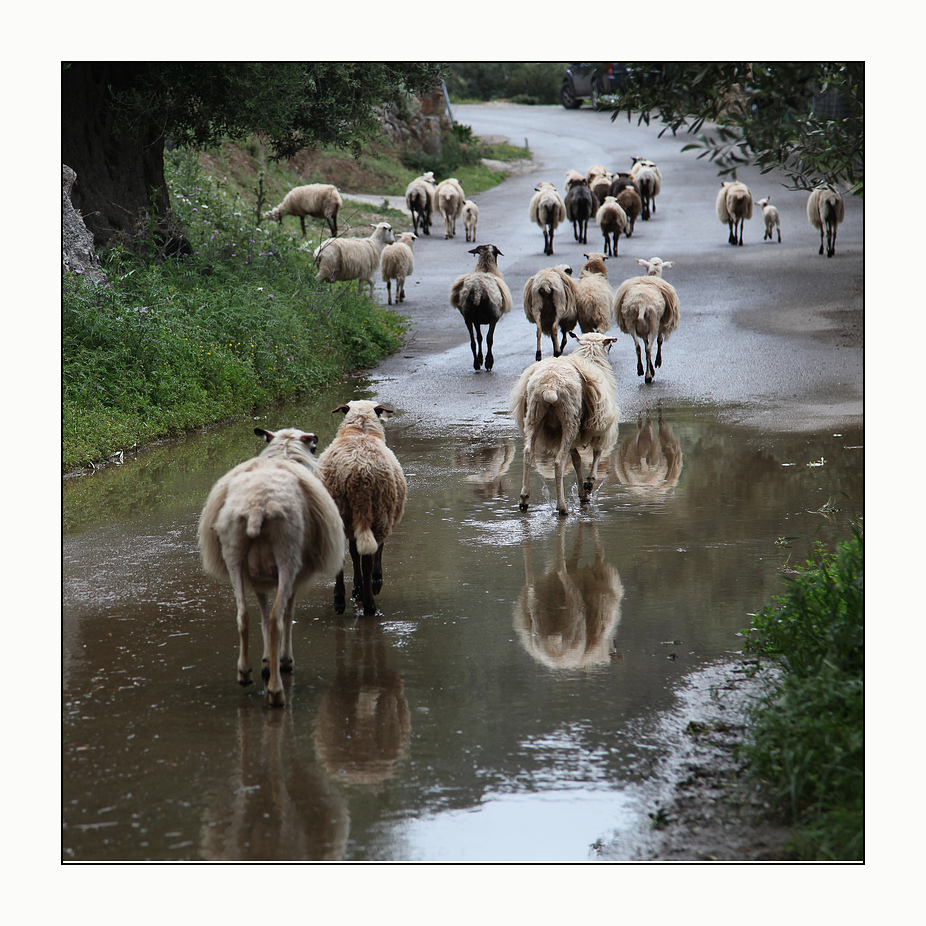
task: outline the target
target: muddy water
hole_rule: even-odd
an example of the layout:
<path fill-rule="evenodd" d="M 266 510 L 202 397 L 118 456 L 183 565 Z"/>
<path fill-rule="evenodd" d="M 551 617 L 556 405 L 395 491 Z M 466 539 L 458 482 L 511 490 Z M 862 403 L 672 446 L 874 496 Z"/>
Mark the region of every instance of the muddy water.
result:
<path fill-rule="evenodd" d="M 235 683 L 237 644 L 231 589 L 202 577 L 194 539 L 197 516 L 216 477 L 260 449 L 247 420 L 153 449 L 123 465 L 66 484 L 64 493 L 63 858 L 68 859 L 584 860 L 648 822 L 643 786 L 667 748 L 657 732 L 687 674 L 733 655 L 749 615 L 780 591 L 783 564 L 804 562 L 814 541 L 846 536 L 846 523 L 861 515 L 863 455 L 859 430 L 781 435 L 736 429 L 703 407 L 667 407 L 651 418 L 624 422 L 603 483 L 586 510 L 577 509 L 573 476 L 566 479 L 575 513 L 563 520 L 552 512 L 550 473 L 532 475 L 534 505 L 527 514 L 518 511 L 522 448 L 509 419 L 477 432 L 459 428 L 423 435 L 397 417 L 388 426 L 388 439 L 405 467 L 411 491 L 405 519 L 386 548 L 381 618 L 336 617 L 329 587 L 314 588 L 297 607 L 294 641 L 296 672 L 287 679 L 288 708 L 266 709 L 258 686 L 243 690 Z M 255 423 L 315 429 L 324 447 L 336 427 L 328 410 L 343 399 L 343 391 L 308 405 L 271 412 Z"/>

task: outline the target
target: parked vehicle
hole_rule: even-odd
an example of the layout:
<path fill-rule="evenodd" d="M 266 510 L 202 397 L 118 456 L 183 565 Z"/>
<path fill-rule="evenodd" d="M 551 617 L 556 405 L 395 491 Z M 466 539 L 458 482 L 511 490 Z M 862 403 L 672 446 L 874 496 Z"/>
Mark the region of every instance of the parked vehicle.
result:
<path fill-rule="evenodd" d="M 580 108 L 583 99 L 589 99 L 594 109 L 598 110 L 601 106 L 601 97 L 616 94 L 627 72 L 627 65 L 622 63 L 575 63 L 569 65 L 563 78 L 560 94 L 562 105 L 568 109 Z"/>

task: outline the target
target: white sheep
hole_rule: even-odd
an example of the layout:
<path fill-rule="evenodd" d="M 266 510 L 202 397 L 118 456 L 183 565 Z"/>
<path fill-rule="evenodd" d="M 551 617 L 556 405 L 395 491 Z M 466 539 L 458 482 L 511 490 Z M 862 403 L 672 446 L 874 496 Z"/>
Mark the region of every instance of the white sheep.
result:
<path fill-rule="evenodd" d="M 387 287 L 388 304 L 392 305 L 391 281 L 396 280 L 396 303 L 405 302 L 405 280 L 412 275 L 414 268 L 414 243 L 418 236 L 412 232 L 401 232 L 395 242 L 384 247 L 381 257 L 381 276 Z"/>
<path fill-rule="evenodd" d="M 478 256 L 474 270 L 457 278 L 450 287 L 450 302 L 461 313 L 469 331 L 474 369 L 479 371 L 483 364 L 482 336 L 481 325 L 488 326 L 486 338 L 485 370 L 490 371 L 494 364 L 492 349 L 495 328 L 501 317 L 511 311 L 513 303 L 510 291 L 497 264 L 497 257 L 505 255 L 493 244 L 482 244 L 468 252 Z"/>
<path fill-rule="evenodd" d="M 645 383 L 652 383 L 655 375 L 655 368 L 662 365 L 662 344 L 679 325 L 679 299 L 674 287 L 657 275 L 630 277 L 618 287 L 613 300 L 613 314 L 621 331 L 632 336 L 637 354 L 637 375 L 644 375 L 639 338 L 644 340 L 646 356 Z M 655 367 L 652 358 L 652 348 L 654 341 L 657 345 Z"/>
<path fill-rule="evenodd" d="M 344 556 L 343 529 L 337 507 L 317 476 L 317 465 L 312 456 L 318 440 L 315 435 L 291 428 L 272 432 L 256 428 L 254 432 L 268 442 L 260 455 L 233 468 L 215 483 L 206 501 L 198 524 L 198 543 L 205 572 L 220 580 L 231 582 L 236 601 L 240 645 L 237 667 L 239 685 L 250 685 L 252 671 L 248 651 L 248 614 L 245 591 L 254 590 L 261 610 L 264 647 L 261 675 L 266 684 L 269 704 L 281 707 L 286 703 L 279 672 L 293 670 L 292 627 L 295 593 L 316 577 L 331 579 L 342 567 Z M 268 594 L 277 589 L 272 611 L 268 606 Z"/>
<path fill-rule="evenodd" d="M 737 181 L 729 182 L 722 182 L 716 201 L 716 210 L 718 219 L 729 227 L 728 244 L 743 246 L 744 220 L 752 218 L 753 208 L 753 199 L 750 190 L 744 183 Z"/>
<path fill-rule="evenodd" d="M 393 410 L 369 400 L 355 400 L 339 406 L 331 413 L 343 413 L 345 417 L 332 442 L 321 455 L 318 463 L 321 479 L 337 506 L 346 536 L 353 567 L 353 598 L 361 603 L 365 616 L 377 614 L 374 596 L 379 594 L 383 584 L 382 558 L 384 543 L 403 516 L 407 494 L 407 482 L 401 466 L 393 451 L 386 445 L 384 429 L 380 419 L 391 417 Z M 346 602 L 343 569 L 337 574 L 334 597 L 335 612 L 344 613 Z"/>
<path fill-rule="evenodd" d="M 638 157 L 632 157 L 633 164 L 630 174 L 635 182 L 642 201 L 642 208 L 641 217 L 643 221 L 648 221 L 651 214 L 656 212 L 655 197 L 661 192 L 661 173 L 658 167 L 653 161 Z"/>
<path fill-rule="evenodd" d="M 587 244 L 587 229 L 589 220 L 593 218 L 598 208 L 598 202 L 595 196 L 588 187 L 586 180 L 574 171 L 570 171 L 567 175 L 566 194 L 564 201 L 567 219 L 572 222 L 575 240 L 580 243 Z"/>
<path fill-rule="evenodd" d="M 842 195 L 832 186 L 820 185 L 811 192 L 807 205 L 807 212 L 808 218 L 813 227 L 820 231 L 820 248 L 818 253 L 822 255 L 824 251 L 824 234 L 826 238 L 826 257 L 832 257 L 835 253 L 835 247 L 838 225 L 844 220 L 845 206 Z"/>
<path fill-rule="evenodd" d="M 430 236 L 431 213 L 433 201 L 436 190 L 433 172 L 429 171 L 410 182 L 406 188 L 406 204 L 412 217 L 414 234 L 418 234 L 420 230 L 424 235 Z"/>
<path fill-rule="evenodd" d="M 664 269 L 668 269 L 674 266 L 674 261 L 664 261 L 658 257 L 654 257 L 649 260 L 639 258 L 635 259 L 637 263 L 647 268 L 646 276 L 657 277 L 661 277 Z"/>
<path fill-rule="evenodd" d="M 342 204 L 340 193 L 333 184 L 311 184 L 291 189 L 280 204 L 264 214 L 263 218 L 274 219 L 281 223 L 286 215 L 298 216 L 300 220 L 302 235 L 306 237 L 305 216 L 324 218 L 328 225 L 332 237 L 337 237 L 337 217 Z"/>
<path fill-rule="evenodd" d="M 554 357 L 559 356 L 566 347 L 567 333 L 577 325 L 576 300 L 570 266 L 564 264 L 540 270 L 527 280 L 523 292 L 523 305 L 526 319 L 536 325 L 537 345 L 535 359 L 539 361 L 542 357 L 541 344 L 542 335 L 546 334 L 552 340 Z"/>
<path fill-rule="evenodd" d="M 770 203 L 770 196 L 755 202 L 756 205 L 762 208 L 765 227 L 765 233 L 762 240 L 772 240 L 773 236 L 773 232 L 777 231 L 777 241 L 781 244 L 780 219 L 779 212 L 775 206 Z"/>
<path fill-rule="evenodd" d="M 626 214 L 615 197 L 608 195 L 604 199 L 596 214 L 596 221 L 604 239 L 604 250 L 607 256 L 618 256 L 618 245 L 620 234 L 628 228 L 628 219 Z"/>
<path fill-rule="evenodd" d="M 588 185 L 591 189 L 597 179 L 603 176 L 607 176 L 609 173 L 607 169 L 601 164 L 590 165 L 586 172 L 585 178 Z"/>
<path fill-rule="evenodd" d="M 434 196 L 435 209 L 443 216 L 445 225 L 445 239 L 454 238 L 456 221 L 460 217 L 466 197 L 460 182 L 455 178 L 447 178 L 437 185 Z"/>
<path fill-rule="evenodd" d="M 466 200 L 463 205 L 462 212 L 462 216 L 464 223 L 466 241 L 475 243 L 476 233 L 478 223 L 479 211 L 477 204 L 471 200 Z"/>
<path fill-rule="evenodd" d="M 529 208 L 529 216 L 531 221 L 536 223 L 544 232 L 544 255 L 550 255 L 554 254 L 553 245 L 554 233 L 559 224 L 566 218 L 565 204 L 552 183 L 541 182 L 537 184 Z"/>
<path fill-rule="evenodd" d="M 613 291 L 608 281 L 606 264 L 607 256 L 601 253 L 593 252 L 584 255 L 586 259 L 578 280 L 573 281 L 576 299 L 576 309 L 579 326 L 582 332 L 597 331 L 602 334 L 610 328 Z"/>
<path fill-rule="evenodd" d="M 382 252 L 386 245 L 394 243 L 395 239 L 391 225 L 385 221 L 373 226 L 374 232 L 367 238 L 331 238 L 325 241 L 314 250 L 314 257 L 319 281 L 330 282 L 358 279 L 358 293 L 362 291 L 363 282 L 369 284 L 371 299 L 373 292 L 373 278 L 380 266 Z"/>
<path fill-rule="evenodd" d="M 527 510 L 530 496 L 530 473 L 536 452 L 552 451 L 554 455 L 554 477 L 556 484 L 556 506 L 560 516 L 569 514 L 563 488 L 563 476 L 567 457 L 571 457 L 577 479 L 580 502 L 586 503 L 595 484 L 600 456 L 611 449 L 617 438 L 618 418 L 614 379 L 607 353 L 616 339 L 596 332 L 572 335 L 579 343 L 574 353 L 535 362 L 522 373 L 509 397 L 509 407 L 524 438 L 523 461 L 523 483 L 519 504 L 520 510 Z M 580 447 L 591 447 L 592 461 L 588 476 L 583 479 Z"/>

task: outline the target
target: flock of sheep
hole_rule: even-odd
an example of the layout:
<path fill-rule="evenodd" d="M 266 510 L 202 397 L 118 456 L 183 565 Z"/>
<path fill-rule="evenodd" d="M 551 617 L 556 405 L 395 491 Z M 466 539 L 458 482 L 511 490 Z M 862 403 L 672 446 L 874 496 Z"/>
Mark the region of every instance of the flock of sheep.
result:
<path fill-rule="evenodd" d="M 352 596 L 365 615 L 377 614 L 375 598 L 383 586 L 382 547 L 403 515 L 408 487 L 400 462 L 386 444 L 382 421 L 393 411 L 369 400 L 354 400 L 333 410 L 345 416 L 331 444 L 316 461 L 317 436 L 290 428 L 274 432 L 254 429 L 267 443 L 260 455 L 231 469 L 212 488 L 199 521 L 198 538 L 204 569 L 217 579 L 230 582 L 236 599 L 239 634 L 238 683 L 251 684 L 246 590 L 254 591 L 261 611 L 263 644 L 262 675 L 270 705 L 286 704 L 280 673 L 292 671 L 293 602 L 298 589 L 316 579 L 335 579 L 334 604 L 337 614 L 345 611 L 345 541 L 353 566 Z M 651 384 L 662 361 L 662 344 L 679 326 L 679 299 L 675 288 L 661 277 L 672 261 L 638 259 L 646 273 L 626 279 L 612 291 L 604 261 L 618 253 L 619 236 L 631 237 L 637 218 L 647 222 L 654 212 L 663 179 L 656 163 L 635 157 L 630 171 L 611 175 L 602 165 L 567 173 L 565 200 L 550 182 L 537 184 L 528 217 L 544 231 L 544 255 L 553 255 L 555 229 L 568 218 L 576 241 L 587 245 L 588 222 L 594 221 L 603 237 L 604 252 L 589 252 L 577 279 L 567 263 L 541 269 L 527 280 L 522 294 L 525 317 L 536 329 L 536 360 L 521 373 L 509 397 L 509 409 L 524 439 L 521 511 L 529 508 L 531 471 L 538 453 L 552 454 L 557 513 L 569 514 L 562 479 L 569 459 L 576 474 L 580 504 L 588 502 L 595 485 L 601 458 L 616 443 L 619 411 L 609 351 L 616 339 L 607 334 L 613 320 L 635 342 L 638 375 Z M 395 235 L 389 222 L 378 223 L 367 238 L 338 238 L 336 225 L 342 197 L 332 184 L 315 184 L 294 189 L 266 217 L 298 216 L 305 236 L 305 216 L 325 219 L 332 235 L 313 252 L 320 281 L 358 280 L 358 291 L 380 273 L 392 304 L 392 281 L 396 283 L 396 302 L 405 301 L 405 281 L 414 272 L 414 244 L 419 232 L 429 236 L 432 212 L 444 218 L 445 239 L 455 237 L 457 218 L 463 218 L 467 242 L 475 242 L 479 210 L 453 177 L 436 184 L 430 171 L 410 183 L 405 194 L 415 231 Z M 449 301 L 461 314 L 469 330 L 474 370 L 493 369 L 493 333 L 499 320 L 513 308 L 512 295 L 496 260 L 503 253 L 493 244 L 475 245 L 476 267 L 453 281 Z M 829 186 L 813 190 L 807 205 L 808 219 L 821 235 L 820 254 L 834 255 L 837 226 L 845 217 L 842 196 Z M 753 196 L 743 182 L 723 183 L 715 204 L 719 220 L 729 226 L 729 244 L 743 245 L 743 223 L 753 215 Z M 765 240 L 781 239 L 779 213 L 767 198 L 756 203 L 763 209 Z M 551 340 L 553 357 L 542 357 L 542 337 Z M 591 451 L 591 468 L 583 474 L 582 449 Z M 570 335 L 578 343 L 573 353 L 563 353 Z M 268 594 L 277 592 L 271 609 Z"/>

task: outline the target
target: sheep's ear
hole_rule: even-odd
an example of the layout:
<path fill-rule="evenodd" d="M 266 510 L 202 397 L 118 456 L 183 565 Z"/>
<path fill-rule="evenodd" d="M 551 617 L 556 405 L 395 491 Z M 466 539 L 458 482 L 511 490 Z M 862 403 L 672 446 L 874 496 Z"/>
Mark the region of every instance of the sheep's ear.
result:
<path fill-rule="evenodd" d="M 348 404 L 342 404 L 332 410 L 332 414 L 340 413 L 347 414 L 350 409 Z"/>
<path fill-rule="evenodd" d="M 496 256 L 506 256 L 497 247 L 493 246 Z"/>
<path fill-rule="evenodd" d="M 377 405 L 374 410 L 378 417 L 388 419 L 394 414 L 394 410 L 386 407 L 382 405 Z"/>
<path fill-rule="evenodd" d="M 663 262 L 663 269 L 667 269 L 672 267 L 673 265 L 674 267 L 674 261 Z"/>
<path fill-rule="evenodd" d="M 642 259 L 637 258 L 636 261 L 637 263 L 645 266 L 649 266 L 649 261 Z"/>
<path fill-rule="evenodd" d="M 268 443 L 274 439 L 275 434 L 269 431 L 259 428 L 254 428 L 255 435 L 259 436 L 264 437 L 266 442 Z"/>
<path fill-rule="evenodd" d="M 314 454 L 317 448 L 318 442 L 318 436 L 311 432 L 303 434 L 299 439 L 302 442 L 307 445 L 308 450 L 312 454 Z"/>
<path fill-rule="evenodd" d="M 570 337 L 574 338 L 574 339 L 578 340 L 578 336 L 572 331 L 570 330 L 568 333 Z"/>

